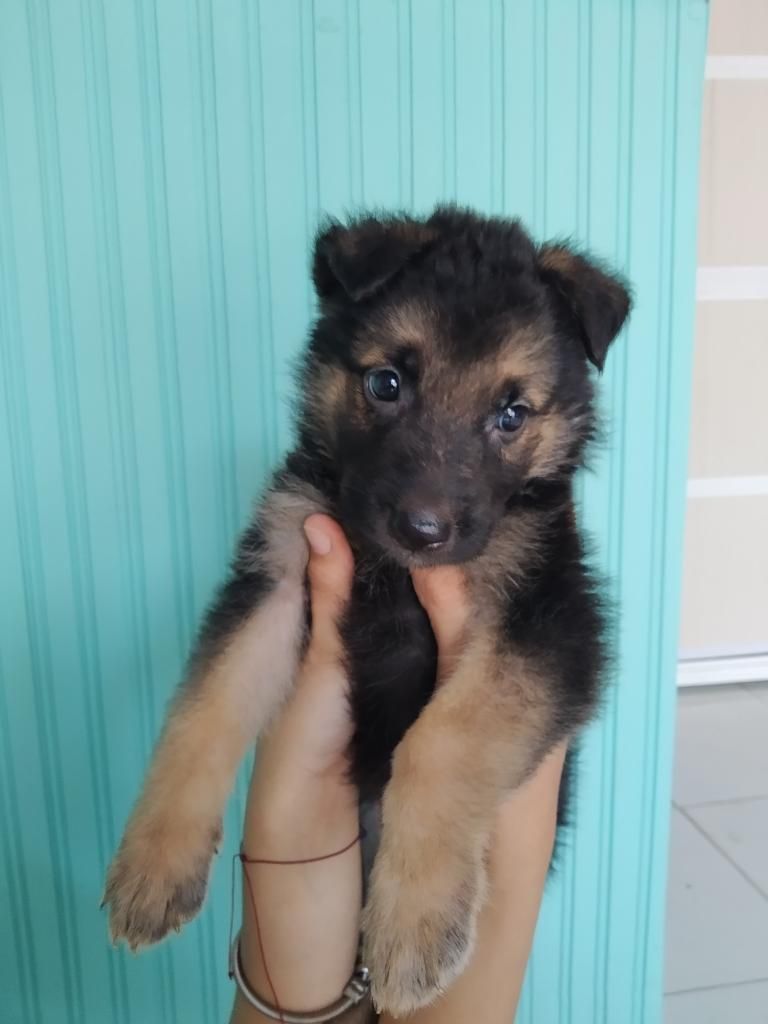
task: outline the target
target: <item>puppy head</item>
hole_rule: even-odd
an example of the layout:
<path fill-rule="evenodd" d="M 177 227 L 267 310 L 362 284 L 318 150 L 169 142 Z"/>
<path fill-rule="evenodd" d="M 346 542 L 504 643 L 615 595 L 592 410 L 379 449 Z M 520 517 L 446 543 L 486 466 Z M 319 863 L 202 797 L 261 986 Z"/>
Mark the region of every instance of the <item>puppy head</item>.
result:
<path fill-rule="evenodd" d="M 301 375 L 300 441 L 332 465 L 338 477 L 344 527 L 407 567 L 465 561 L 481 553 L 501 516 L 511 514 L 522 495 L 534 495 L 541 485 L 565 480 L 578 465 L 595 428 L 589 363 L 602 370 L 608 347 L 629 313 L 630 299 L 624 284 L 596 263 L 563 245 L 536 246 L 517 221 L 483 218 L 457 208 L 442 207 L 427 219 L 366 217 L 346 225 L 333 223 L 316 238 L 313 273 L 321 308 Z"/>

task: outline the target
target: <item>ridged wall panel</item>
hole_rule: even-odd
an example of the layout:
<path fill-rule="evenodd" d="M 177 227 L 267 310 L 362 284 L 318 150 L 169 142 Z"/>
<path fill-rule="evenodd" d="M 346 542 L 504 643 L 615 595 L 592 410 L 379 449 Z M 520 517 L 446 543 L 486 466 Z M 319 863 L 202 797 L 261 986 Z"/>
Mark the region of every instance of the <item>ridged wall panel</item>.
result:
<path fill-rule="evenodd" d="M 373 206 L 426 210 L 438 199 L 458 199 L 492 212 L 520 214 L 538 236 L 573 236 L 625 269 L 638 296 L 632 323 L 614 348 L 603 381 L 609 443 L 582 485 L 583 507 L 620 608 L 618 669 L 601 722 L 590 731 L 582 754 L 577 823 L 546 899 L 519 1019 L 522 1024 L 658 1024 L 661 1018 L 662 936 L 691 342 L 699 118 L 706 28 L 704 0 L 134 0 L 0 0 L 0 965 L 1 1017 L 11 1023 L 114 1024 L 221 1021 L 232 996 L 225 969 L 231 856 L 238 839 L 243 789 L 235 797 L 206 912 L 181 937 L 137 958 L 110 949 L 98 905 L 104 869 L 132 800 L 199 617 L 264 477 L 291 436 L 290 370 L 312 312 L 307 247 L 321 214 Z"/>

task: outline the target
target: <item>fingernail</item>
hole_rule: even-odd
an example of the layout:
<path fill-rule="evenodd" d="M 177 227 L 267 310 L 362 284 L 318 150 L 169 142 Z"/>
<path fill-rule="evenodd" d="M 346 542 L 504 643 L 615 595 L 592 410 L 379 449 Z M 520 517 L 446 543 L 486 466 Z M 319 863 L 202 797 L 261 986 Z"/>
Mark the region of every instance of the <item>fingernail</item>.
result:
<path fill-rule="evenodd" d="M 311 523 L 305 523 L 304 527 L 304 531 L 311 549 L 314 554 L 322 556 L 329 554 L 332 548 L 330 537 Z"/>

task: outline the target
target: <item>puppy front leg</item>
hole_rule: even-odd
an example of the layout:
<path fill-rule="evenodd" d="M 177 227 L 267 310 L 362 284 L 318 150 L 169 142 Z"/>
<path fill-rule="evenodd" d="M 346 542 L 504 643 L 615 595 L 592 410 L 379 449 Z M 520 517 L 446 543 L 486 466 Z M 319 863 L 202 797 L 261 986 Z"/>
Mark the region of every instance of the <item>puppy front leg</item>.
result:
<path fill-rule="evenodd" d="M 501 798 L 527 778 L 558 737 L 550 687 L 535 665 L 522 656 L 500 651 L 489 631 L 470 641 L 451 677 L 440 688 L 394 753 L 392 777 L 383 797 L 381 845 L 372 871 L 370 897 L 364 913 L 365 961 L 371 972 L 375 1005 L 401 1016 L 431 1002 L 465 967 L 474 946 L 477 916 L 485 895 L 485 857 Z"/>
<path fill-rule="evenodd" d="M 286 477 L 265 500 L 258 515 L 241 540 L 230 580 L 225 584 L 205 619 L 188 674 L 173 701 L 140 796 L 107 876 L 104 903 L 109 907 L 112 941 L 125 940 L 133 949 L 159 940 L 197 914 L 205 896 L 211 861 L 220 841 L 222 815 L 242 758 L 289 692 L 294 678 L 305 631 L 304 575 L 308 556 L 301 525 L 308 514 L 325 510 L 319 494 Z"/>

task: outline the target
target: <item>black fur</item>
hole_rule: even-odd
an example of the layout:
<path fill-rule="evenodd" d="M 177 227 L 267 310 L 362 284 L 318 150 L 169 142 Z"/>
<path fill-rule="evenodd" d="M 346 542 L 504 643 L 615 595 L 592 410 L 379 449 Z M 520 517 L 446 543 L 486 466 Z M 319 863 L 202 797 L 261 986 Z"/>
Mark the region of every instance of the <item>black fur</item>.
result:
<path fill-rule="evenodd" d="M 363 799 L 378 799 L 388 779 L 392 752 L 434 691 L 437 650 L 429 621 L 417 599 L 407 570 L 385 563 L 373 571 L 359 568 L 342 634 L 349 661 L 353 715 L 356 725 L 352 748 L 352 773 Z M 529 574 L 527 587 L 507 600 L 505 621 L 506 639 L 520 651 L 534 658 L 558 687 L 558 738 L 582 724 L 596 705 L 607 656 L 605 637 L 606 617 L 596 580 L 585 564 L 581 541 L 567 507 L 550 527 L 550 541 L 538 566 Z M 565 783 L 559 805 L 559 819 L 564 823 L 568 801 Z M 556 737 L 543 737 L 544 747 L 550 746 Z"/>
<path fill-rule="evenodd" d="M 503 643 L 537 661 L 553 688 L 557 713 L 541 743 L 540 755 L 583 723 L 595 709 L 605 662 L 605 620 L 598 587 L 588 565 L 573 509 L 572 482 L 596 430 L 589 362 L 602 368 L 608 346 L 629 312 L 630 300 L 625 284 L 601 267 L 562 246 L 537 247 L 519 223 L 443 206 L 427 219 L 366 217 L 347 225 L 331 224 L 317 237 L 312 270 L 321 308 L 299 376 L 298 444 L 274 486 L 309 485 L 323 495 L 325 508 L 342 522 L 356 554 L 356 574 L 350 607 L 341 626 L 351 682 L 350 700 L 356 728 L 352 745 L 352 774 L 364 800 L 377 799 L 388 779 L 393 749 L 434 692 L 437 651 L 432 629 L 411 584 L 410 569 L 416 565 L 469 562 L 481 554 L 504 522 L 524 513 L 536 517 L 536 552 L 518 551 L 513 577 L 500 565 L 493 584 L 502 605 Z M 540 417 L 560 414 L 565 436 L 557 459 L 538 473 L 534 458 L 500 457 L 498 440 L 485 422 L 476 421 L 462 405 L 462 384 L 477 365 L 494 358 L 515 332 L 527 329 L 544 339 L 537 350 L 542 372 L 555 381 Z M 203 633 L 203 648 L 216 645 L 272 586 L 241 553 L 261 544 L 258 523 L 243 539 L 234 577 L 223 591 Z M 392 511 L 409 502 L 435 505 L 451 521 L 453 533 L 448 550 L 423 553 L 404 550 L 391 533 Z M 387 363 L 400 371 L 404 397 L 396 418 L 387 410 L 369 410 L 360 391 L 366 351 L 372 341 L 388 349 Z M 388 315 L 417 303 L 432 315 L 429 355 L 388 336 Z M 438 385 L 457 396 L 454 420 L 424 392 L 425 360 L 433 360 Z M 316 390 L 331 369 L 343 376 L 348 393 L 339 408 L 328 408 Z M 502 380 L 493 400 L 504 400 L 505 387 L 514 393 L 518 382 Z M 560 812 L 564 818 L 567 786 L 564 782 Z"/>
<path fill-rule="evenodd" d="M 108 877 L 105 891 L 113 938 L 136 946 L 159 940 L 201 906 L 225 803 L 239 761 L 287 696 L 310 629 L 303 524 L 313 512 L 327 512 L 341 523 L 355 555 L 355 584 L 340 627 L 348 671 L 354 729 L 349 767 L 364 805 L 376 800 L 393 774 L 383 805 L 383 830 L 363 919 L 364 951 L 372 970 L 374 999 L 400 1014 L 427 1003 L 454 977 L 469 946 L 484 882 L 478 852 L 489 839 L 496 802 L 527 779 L 556 743 L 573 737 L 596 709 L 606 661 L 606 619 L 574 512 L 572 482 L 596 433 L 593 378 L 630 308 L 629 293 L 620 279 L 564 244 L 537 246 L 519 223 L 443 206 L 426 218 L 368 216 L 344 225 L 330 223 L 317 239 L 312 272 L 321 306 L 298 377 L 297 442 L 240 541 L 232 571 L 203 624 L 192 662 Z M 461 562 L 470 608 L 467 636 L 444 686 L 393 758 L 393 752 L 434 693 L 437 662 L 436 639 L 412 584 L 413 569 Z M 564 817 L 573 761 L 568 759 L 558 815 Z"/>

